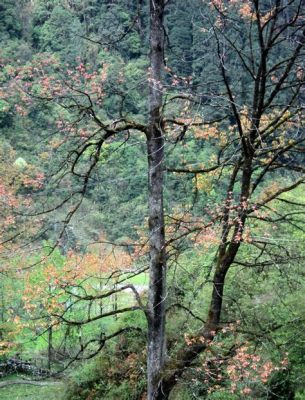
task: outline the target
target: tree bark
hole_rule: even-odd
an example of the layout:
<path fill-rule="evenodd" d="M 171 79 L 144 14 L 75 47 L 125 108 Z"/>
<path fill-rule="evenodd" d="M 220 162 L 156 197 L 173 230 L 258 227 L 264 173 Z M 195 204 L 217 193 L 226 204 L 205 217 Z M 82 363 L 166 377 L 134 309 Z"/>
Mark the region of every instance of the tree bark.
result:
<path fill-rule="evenodd" d="M 163 64 L 164 42 L 163 22 L 164 12 L 164 0 L 150 0 L 150 59 L 149 82 L 149 123 L 147 137 L 148 170 L 149 204 L 150 271 L 148 301 L 148 339 L 147 372 L 147 400 L 155 400 L 160 386 L 161 372 L 164 365 L 166 348 L 165 335 L 165 309 L 166 287 L 166 260 L 163 204 L 164 142 L 161 119 L 162 99 L 162 85 L 161 81 Z"/>

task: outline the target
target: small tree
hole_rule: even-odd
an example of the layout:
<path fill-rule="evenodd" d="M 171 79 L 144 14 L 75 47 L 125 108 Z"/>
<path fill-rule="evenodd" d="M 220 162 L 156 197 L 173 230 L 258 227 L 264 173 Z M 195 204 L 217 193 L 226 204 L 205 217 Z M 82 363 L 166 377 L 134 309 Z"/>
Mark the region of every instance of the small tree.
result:
<path fill-rule="evenodd" d="M 165 368 L 165 373 L 158 398 L 167 398 L 179 379 L 200 353 L 204 352 L 221 327 L 221 315 L 223 306 L 226 277 L 232 265 L 256 266 L 265 264 L 271 257 L 281 257 L 282 246 L 268 238 L 252 236 L 249 221 L 257 220 L 267 224 L 265 232 L 272 223 L 282 223 L 295 224 L 295 216 L 304 212 L 298 209 L 293 213 L 280 214 L 273 207 L 273 199 L 282 199 L 283 194 L 292 190 L 305 181 L 302 154 L 304 147 L 303 107 L 304 67 L 302 60 L 304 53 L 304 19 L 302 1 L 277 2 L 271 6 L 265 2 L 251 1 L 245 3 L 214 1 L 210 3 L 216 14 L 209 28 L 204 27 L 209 45 L 217 58 L 210 57 L 215 66 L 214 79 L 205 78 L 206 108 L 217 107 L 220 121 L 205 129 L 203 117 L 181 120 L 182 129 L 177 139 L 185 138 L 186 131 L 192 129 L 196 139 L 203 141 L 210 141 L 215 152 L 208 165 L 203 159 L 201 169 L 187 166 L 170 168 L 174 173 L 193 174 L 198 189 L 207 192 L 207 185 L 213 184 L 221 188 L 219 205 L 205 208 L 206 213 L 200 222 L 197 218 L 180 220 L 184 233 L 180 230 L 176 236 L 178 241 L 186 235 L 193 235 L 194 240 L 206 247 L 208 241 L 217 246 L 213 265 L 212 292 L 205 322 L 198 335 L 204 339 L 190 343 Z M 242 250 L 245 245 L 254 247 L 253 258 L 242 260 Z M 246 83 L 247 89 L 242 91 L 242 81 Z M 169 130 L 180 122 L 171 122 Z M 235 77 L 237 70 L 240 75 L 238 83 Z"/>

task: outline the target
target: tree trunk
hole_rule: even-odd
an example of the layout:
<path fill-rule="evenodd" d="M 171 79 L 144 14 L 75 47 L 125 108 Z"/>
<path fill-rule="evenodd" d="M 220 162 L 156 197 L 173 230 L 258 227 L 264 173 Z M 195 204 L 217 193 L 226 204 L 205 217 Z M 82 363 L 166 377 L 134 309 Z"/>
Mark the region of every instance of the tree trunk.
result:
<path fill-rule="evenodd" d="M 164 36 L 163 28 L 164 0 L 150 0 L 150 55 L 149 88 L 149 123 L 147 135 L 149 202 L 150 274 L 148 300 L 148 334 L 147 379 L 148 384 L 147 393 L 148 400 L 155 400 L 158 392 L 165 355 L 165 308 L 166 286 L 166 260 L 163 203 L 163 185 L 164 141 L 161 119 L 162 97 L 162 87 L 161 80 L 163 64 Z"/>
<path fill-rule="evenodd" d="M 47 369 L 50 370 L 51 370 L 52 362 L 53 343 L 53 330 L 51 325 L 48 329 L 48 356 Z"/>

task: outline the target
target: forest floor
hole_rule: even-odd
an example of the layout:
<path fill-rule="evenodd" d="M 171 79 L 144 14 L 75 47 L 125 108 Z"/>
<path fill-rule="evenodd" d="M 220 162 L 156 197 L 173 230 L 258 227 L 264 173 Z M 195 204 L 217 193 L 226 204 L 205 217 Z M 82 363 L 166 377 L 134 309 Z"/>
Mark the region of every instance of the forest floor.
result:
<path fill-rule="evenodd" d="M 65 392 L 63 383 L 59 381 L 54 382 L 52 381 L 44 381 L 44 386 L 39 386 L 28 384 L 12 384 L 8 386 L 0 387 L 0 399 L 3 400 L 64 400 L 64 392 Z M 6 380 L 0 381 L 3 384 Z"/>

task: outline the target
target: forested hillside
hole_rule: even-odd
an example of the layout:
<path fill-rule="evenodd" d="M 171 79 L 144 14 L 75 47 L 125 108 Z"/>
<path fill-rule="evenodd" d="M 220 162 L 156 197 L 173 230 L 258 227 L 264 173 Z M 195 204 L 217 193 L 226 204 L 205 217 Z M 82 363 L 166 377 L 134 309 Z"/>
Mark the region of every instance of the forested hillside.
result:
<path fill-rule="evenodd" d="M 305 280 L 305 160 L 304 101 L 305 0 L 47 0 L 0 0 L 0 255 L 1 314 L 0 319 L 0 398 L 25 398 L 155 400 L 305 399 Z"/>

